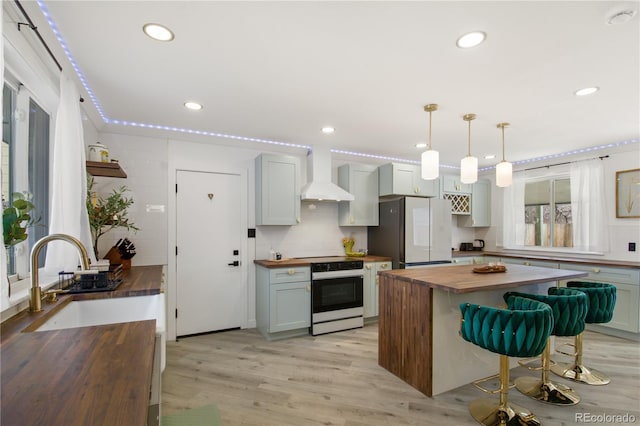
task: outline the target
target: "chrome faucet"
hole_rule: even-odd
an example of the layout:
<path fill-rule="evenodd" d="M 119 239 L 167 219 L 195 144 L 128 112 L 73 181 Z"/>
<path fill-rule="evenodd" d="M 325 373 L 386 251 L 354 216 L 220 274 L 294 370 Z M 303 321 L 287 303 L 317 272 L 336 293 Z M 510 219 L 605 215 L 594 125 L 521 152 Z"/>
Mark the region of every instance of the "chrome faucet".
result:
<path fill-rule="evenodd" d="M 68 242 L 77 247 L 82 262 L 81 266 L 83 270 L 90 270 L 90 263 L 87 251 L 82 243 L 76 238 L 72 236 L 64 234 L 52 234 L 42 238 L 36 242 L 31 251 L 31 287 L 30 312 L 40 312 L 42 309 L 41 299 L 42 299 L 41 293 L 42 291 L 38 281 L 38 256 L 41 249 L 43 247 L 49 242 L 57 240 Z"/>

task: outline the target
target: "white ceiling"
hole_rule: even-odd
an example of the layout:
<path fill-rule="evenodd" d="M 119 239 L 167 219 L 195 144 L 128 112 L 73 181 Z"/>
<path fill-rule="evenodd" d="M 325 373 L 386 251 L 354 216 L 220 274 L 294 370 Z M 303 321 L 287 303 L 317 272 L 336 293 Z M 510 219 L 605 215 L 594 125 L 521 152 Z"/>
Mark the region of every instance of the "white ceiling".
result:
<path fill-rule="evenodd" d="M 461 119 L 466 112 L 478 114 L 471 128 L 472 154 L 480 158 L 480 167 L 495 165 L 501 158 L 499 122 L 511 122 L 506 132 L 506 160 L 515 161 L 640 138 L 640 16 L 623 25 L 607 25 L 608 16 L 625 9 L 638 10 L 639 2 L 595 1 L 400 2 L 396 1 L 255 2 L 171 1 L 49 1 L 45 3 L 107 118 L 307 145 L 326 144 L 334 148 L 419 161 L 420 151 L 413 145 L 427 139 L 428 115 L 422 107 L 429 102 L 441 106 L 433 115 L 433 146 L 441 154 L 441 163 L 456 166 L 467 151 L 467 123 Z M 170 27 L 176 35 L 174 42 L 156 42 L 143 34 L 142 25 L 153 21 Z M 477 48 L 462 50 L 454 46 L 457 37 L 473 29 L 487 32 L 487 40 Z M 94 119 L 101 131 L 130 133 L 143 131 Z M 590 86 L 600 86 L 600 91 L 591 96 L 575 97 L 574 90 Z M 189 99 L 205 104 L 203 111 L 191 112 L 181 105 Z M 39 27 L 58 56 L 64 56 L 52 34 Z M 334 125 L 336 133 L 329 136 L 319 132 L 324 125 Z M 90 117 L 100 117 L 85 101 Z M 183 139 L 187 136 L 169 132 L 167 137 Z M 484 154 L 497 154 L 495 160 L 484 160 Z"/>

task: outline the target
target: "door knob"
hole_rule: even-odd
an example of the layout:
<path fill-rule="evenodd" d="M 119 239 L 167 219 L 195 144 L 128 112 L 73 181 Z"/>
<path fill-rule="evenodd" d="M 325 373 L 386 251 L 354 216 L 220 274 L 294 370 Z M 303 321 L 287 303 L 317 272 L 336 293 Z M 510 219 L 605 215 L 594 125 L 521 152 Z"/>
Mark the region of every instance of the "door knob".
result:
<path fill-rule="evenodd" d="M 239 266 L 239 261 L 233 261 L 232 263 L 228 263 L 228 266 Z"/>

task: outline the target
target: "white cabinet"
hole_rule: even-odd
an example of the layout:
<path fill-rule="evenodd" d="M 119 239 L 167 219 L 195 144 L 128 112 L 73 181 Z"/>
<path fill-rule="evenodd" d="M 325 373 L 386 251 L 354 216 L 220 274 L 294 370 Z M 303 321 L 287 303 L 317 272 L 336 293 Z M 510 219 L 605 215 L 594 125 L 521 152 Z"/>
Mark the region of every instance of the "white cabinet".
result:
<path fill-rule="evenodd" d="M 629 268 L 619 268 L 589 265 L 583 265 L 571 263 L 561 263 L 559 268 L 573 270 L 584 271 L 589 273 L 587 277 L 575 279 L 574 281 L 588 281 L 612 284 L 616 286 L 616 302 L 612 320 L 608 323 L 597 325 L 599 326 L 634 333 L 640 333 L 640 270 Z"/>
<path fill-rule="evenodd" d="M 421 171 L 420 166 L 397 163 L 389 163 L 379 167 L 379 196 L 396 195 L 400 195 L 426 197 L 439 197 L 439 179 L 429 180 L 423 180 L 421 177 Z"/>
<path fill-rule="evenodd" d="M 465 184 L 461 182 L 459 176 L 447 175 L 442 175 L 442 193 L 459 194 L 472 194 L 472 184 Z"/>
<path fill-rule="evenodd" d="M 281 155 L 261 154 L 255 160 L 256 225 L 294 225 L 300 222 L 300 161 L 297 157 Z"/>
<path fill-rule="evenodd" d="M 338 185 L 356 197 L 353 201 L 340 201 L 338 205 L 340 226 L 378 226 L 379 222 L 378 195 L 379 188 L 378 175 L 378 170 L 377 166 L 356 164 L 349 164 L 338 167 Z"/>
<path fill-rule="evenodd" d="M 464 216 L 458 216 L 458 225 L 466 227 L 487 227 L 491 226 L 491 183 L 487 180 L 480 180 L 472 185 L 471 200 L 471 208 L 470 215 Z"/>
<path fill-rule="evenodd" d="M 391 270 L 392 265 L 390 261 L 385 261 L 383 262 L 367 262 L 364 264 L 365 272 L 363 287 L 363 292 L 364 318 L 376 317 L 379 313 L 379 281 L 378 272 L 381 271 Z"/>
<path fill-rule="evenodd" d="M 271 340 L 307 334 L 311 323 L 311 294 L 310 267 L 277 268 L 272 269 L 256 266 L 256 319 L 258 331 L 266 338 Z"/>

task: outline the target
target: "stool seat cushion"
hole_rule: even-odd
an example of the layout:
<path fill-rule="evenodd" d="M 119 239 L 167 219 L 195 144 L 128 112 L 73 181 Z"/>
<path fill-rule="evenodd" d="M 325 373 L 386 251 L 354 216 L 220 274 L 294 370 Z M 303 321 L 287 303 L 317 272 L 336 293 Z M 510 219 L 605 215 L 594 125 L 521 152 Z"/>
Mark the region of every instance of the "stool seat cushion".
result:
<path fill-rule="evenodd" d="M 592 324 L 601 323 L 607 323 L 612 319 L 616 301 L 616 288 L 613 284 L 595 282 L 581 281 L 568 281 L 567 287 L 584 292 L 588 296 L 589 302 L 589 307 L 585 321 Z"/>
<path fill-rule="evenodd" d="M 460 304 L 462 317 L 460 334 L 462 338 L 492 352 L 504 355 L 518 357 L 531 357 L 539 355 L 544 349 L 553 326 L 552 310 L 548 305 L 534 300 L 517 297 L 511 297 L 507 309 L 503 309 L 467 303 Z"/>
<path fill-rule="evenodd" d="M 553 287 L 548 289 L 548 295 L 517 292 L 508 292 L 504 294 L 505 301 L 514 296 L 528 298 L 542 302 L 550 306 L 553 312 L 554 326 L 551 334 L 557 336 L 575 336 L 583 332 L 585 328 L 585 320 L 589 306 L 587 295 L 581 291 L 565 288 L 557 288 Z"/>

